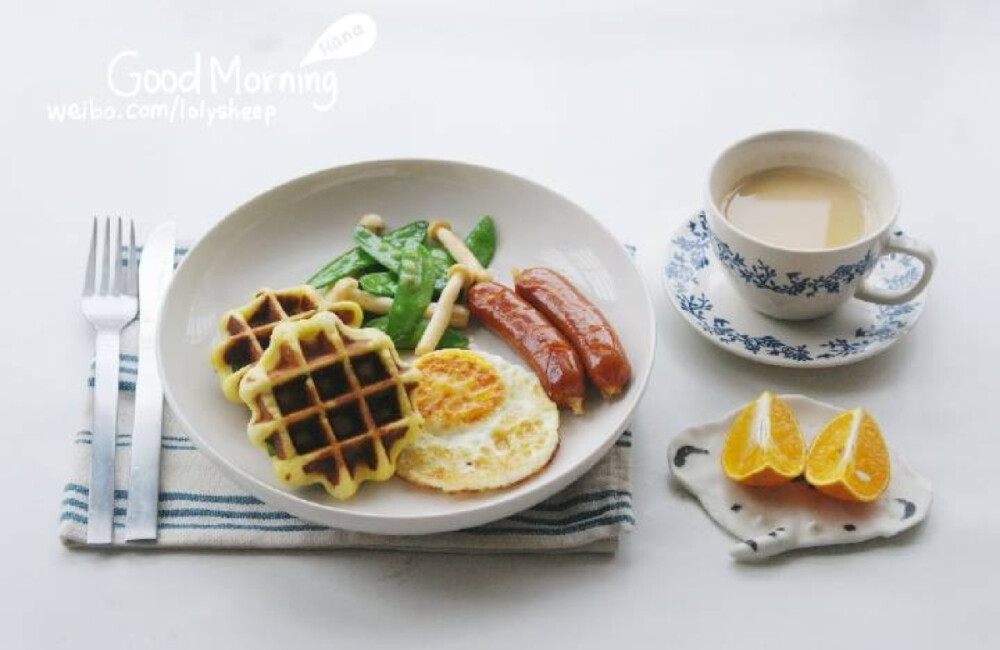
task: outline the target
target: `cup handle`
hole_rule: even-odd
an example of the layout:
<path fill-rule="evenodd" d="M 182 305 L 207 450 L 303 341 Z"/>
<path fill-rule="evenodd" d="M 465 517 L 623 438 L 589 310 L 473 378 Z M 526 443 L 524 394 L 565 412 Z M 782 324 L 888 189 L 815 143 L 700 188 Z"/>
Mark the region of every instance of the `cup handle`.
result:
<path fill-rule="evenodd" d="M 879 304 L 892 305 L 898 305 L 908 302 L 923 291 L 932 277 L 936 263 L 936 255 L 930 246 L 918 240 L 899 234 L 892 234 L 881 255 L 888 255 L 894 253 L 903 253 L 919 259 L 923 265 L 922 273 L 918 282 L 908 290 L 900 292 L 890 291 L 872 285 L 869 278 L 863 281 L 856 292 L 855 297 L 861 300 Z"/>

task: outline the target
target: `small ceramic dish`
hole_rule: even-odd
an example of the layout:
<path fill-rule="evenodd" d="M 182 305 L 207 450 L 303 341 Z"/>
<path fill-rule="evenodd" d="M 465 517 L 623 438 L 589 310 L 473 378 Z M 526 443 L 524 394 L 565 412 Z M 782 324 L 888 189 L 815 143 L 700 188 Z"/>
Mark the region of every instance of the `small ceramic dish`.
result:
<path fill-rule="evenodd" d="M 886 492 L 873 503 L 852 503 L 837 500 L 818 491 L 800 478 L 777 487 L 749 487 L 729 479 L 721 467 L 720 454 L 730 426 L 743 407 L 742 406 L 720 420 L 686 429 L 674 438 L 668 447 L 668 464 L 673 475 L 684 488 L 698 499 L 710 517 L 739 540 L 730 554 L 739 561 L 756 561 L 798 548 L 856 543 L 876 538 L 894 536 L 920 523 L 928 514 L 932 500 L 931 485 L 912 470 L 892 448 L 890 435 L 891 480 Z M 794 410 L 808 443 L 834 417 L 844 410 L 800 395 L 781 395 L 782 399 Z"/>

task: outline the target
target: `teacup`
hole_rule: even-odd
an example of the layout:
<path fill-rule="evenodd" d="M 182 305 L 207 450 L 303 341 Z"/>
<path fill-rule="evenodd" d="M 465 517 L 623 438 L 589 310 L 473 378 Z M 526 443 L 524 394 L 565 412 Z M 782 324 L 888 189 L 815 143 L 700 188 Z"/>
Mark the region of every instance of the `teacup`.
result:
<path fill-rule="evenodd" d="M 738 142 L 727 149 L 717 158 L 710 171 L 706 204 L 706 213 L 716 255 L 739 295 L 756 310 L 774 318 L 789 320 L 811 319 L 831 313 L 852 297 L 874 303 L 892 305 L 908 302 L 924 290 L 934 271 L 935 255 L 929 245 L 903 235 L 896 227 L 899 205 L 897 188 L 885 163 L 866 147 L 842 137 L 817 131 L 790 130 L 763 133 Z M 796 249 L 769 243 L 735 226 L 723 211 L 727 197 L 742 181 L 761 172 L 785 167 L 802 168 L 835 175 L 846 180 L 865 197 L 870 222 L 861 238 L 841 246 L 816 249 Z M 895 292 L 875 285 L 866 279 L 882 255 L 901 253 L 920 259 L 924 267 L 918 282 L 906 290 Z"/>

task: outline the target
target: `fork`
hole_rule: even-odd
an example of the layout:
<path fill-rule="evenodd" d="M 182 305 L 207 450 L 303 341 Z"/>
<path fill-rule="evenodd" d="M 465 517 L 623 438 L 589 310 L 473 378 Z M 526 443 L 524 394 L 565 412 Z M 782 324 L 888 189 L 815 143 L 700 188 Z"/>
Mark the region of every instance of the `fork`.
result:
<path fill-rule="evenodd" d="M 121 331 L 137 314 L 138 300 L 137 266 L 134 223 L 130 223 L 128 266 L 123 266 L 122 253 L 122 218 L 117 218 L 117 229 L 112 268 L 111 263 L 111 218 L 105 218 L 99 289 L 97 285 L 97 253 L 98 219 L 94 217 L 82 302 L 84 316 L 96 328 L 94 400 L 87 538 L 88 544 L 111 544 L 113 532 L 115 457 Z"/>

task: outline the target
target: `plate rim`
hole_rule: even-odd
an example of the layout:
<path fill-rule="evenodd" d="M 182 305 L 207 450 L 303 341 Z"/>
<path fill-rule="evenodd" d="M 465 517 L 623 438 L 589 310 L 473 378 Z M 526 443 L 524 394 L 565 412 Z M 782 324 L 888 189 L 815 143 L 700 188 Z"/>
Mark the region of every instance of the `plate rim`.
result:
<path fill-rule="evenodd" d="M 563 194 L 527 177 L 485 165 L 449 159 L 425 158 L 380 158 L 338 165 L 300 175 L 262 191 L 241 203 L 219 219 L 191 245 L 175 271 L 173 279 L 182 274 L 201 245 L 254 204 L 290 190 L 299 185 L 307 185 L 325 176 L 348 173 L 391 165 L 442 166 L 501 176 L 548 193 L 591 221 L 607 239 L 618 245 L 635 275 L 647 313 L 646 326 L 650 335 L 639 357 L 648 360 L 641 372 L 634 374 L 628 392 L 634 394 L 611 434 L 593 451 L 559 477 L 498 502 L 486 503 L 455 513 L 442 513 L 427 515 L 385 515 L 339 510 L 336 503 L 318 503 L 293 492 L 282 490 L 249 474 L 228 460 L 200 435 L 179 406 L 166 374 L 164 359 L 165 334 L 162 326 L 167 305 L 174 300 L 176 283 L 172 280 L 161 304 L 161 317 L 157 325 L 155 349 L 164 396 L 178 422 L 202 453 L 240 487 L 268 505 L 290 513 L 307 521 L 351 531 L 380 534 L 413 535 L 447 532 L 474 527 L 499 520 L 533 506 L 564 489 L 581 477 L 603 458 L 628 426 L 647 388 L 655 363 L 658 344 L 655 307 L 650 288 L 636 260 L 625 250 L 623 242 L 601 221 L 589 211 Z M 317 508 L 328 517 L 317 519 Z M 393 522 L 401 522 L 403 526 L 392 526 Z"/>
<path fill-rule="evenodd" d="M 911 332 L 924 313 L 929 287 L 908 302 L 919 302 L 919 306 L 906 328 L 889 340 L 877 342 L 865 352 L 844 357 L 816 358 L 806 361 L 799 361 L 779 356 L 756 355 L 742 347 L 721 341 L 698 326 L 680 306 L 665 272 L 666 266 L 665 262 L 669 260 L 671 251 L 675 248 L 674 239 L 682 233 L 695 217 L 685 217 L 684 222 L 672 230 L 663 251 L 657 271 L 660 278 L 660 285 L 668 300 L 683 321 L 705 339 L 709 341 L 715 346 L 743 359 L 769 366 L 796 369 L 815 370 L 846 366 L 873 358 L 885 352 Z M 710 261 L 707 273 L 719 273 L 722 269 Z M 692 213 L 696 216 L 700 212 L 696 210 Z"/>

